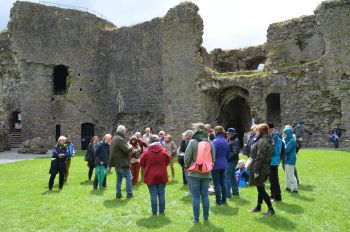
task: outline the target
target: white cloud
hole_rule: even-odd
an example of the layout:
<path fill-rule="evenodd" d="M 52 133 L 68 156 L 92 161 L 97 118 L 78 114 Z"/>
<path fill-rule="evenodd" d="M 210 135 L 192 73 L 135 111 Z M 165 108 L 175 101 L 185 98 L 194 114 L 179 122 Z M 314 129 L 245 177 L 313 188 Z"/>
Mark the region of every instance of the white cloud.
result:
<path fill-rule="evenodd" d="M 266 32 L 269 24 L 276 22 L 285 20 L 303 15 L 310 15 L 321 1 L 319 0 L 255 0 L 191 0 L 201 8 L 199 12 L 204 21 L 204 28 L 203 45 L 209 50 L 219 47 L 225 49 L 237 48 L 260 44 L 266 42 Z M 119 27 L 122 26 L 128 26 L 145 21 L 151 20 L 152 18 L 164 16 L 168 10 L 184 0 L 61 0 L 60 3 L 84 7 L 100 12 Z M 9 17 L 10 8 L 15 0 L 1 0 L 0 5 L 0 30 L 5 28 Z"/>

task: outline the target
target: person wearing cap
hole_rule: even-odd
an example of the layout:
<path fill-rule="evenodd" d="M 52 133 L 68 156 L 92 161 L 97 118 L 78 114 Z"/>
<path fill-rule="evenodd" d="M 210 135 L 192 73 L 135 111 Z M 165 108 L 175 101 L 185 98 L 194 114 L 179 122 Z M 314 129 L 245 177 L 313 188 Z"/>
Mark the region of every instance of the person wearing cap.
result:
<path fill-rule="evenodd" d="M 240 149 L 240 142 L 235 128 L 228 128 L 227 131 L 227 139 L 229 146 L 229 153 L 228 166 L 226 170 L 225 169 L 225 174 L 226 190 L 227 198 L 232 198 L 232 195 L 233 195 L 239 196 L 239 192 L 237 180 L 235 175 L 236 169 L 237 164 L 238 164 Z M 231 193 L 231 188 L 232 190 L 232 194 Z"/>
<path fill-rule="evenodd" d="M 220 126 L 216 126 L 214 129 L 215 136 L 216 136 L 214 140 L 213 139 L 213 143 L 215 150 L 216 158 L 212 172 L 212 177 L 214 185 L 215 192 L 216 198 L 216 204 L 218 205 L 227 204 L 226 199 L 226 193 L 225 174 L 225 170 L 226 170 L 228 166 L 229 152 L 229 148 L 228 143 L 224 136 L 225 134 L 224 128 Z"/>
<path fill-rule="evenodd" d="M 56 178 L 57 173 L 59 173 L 59 190 L 62 190 L 64 182 L 64 176 L 66 172 L 66 159 L 68 154 L 68 150 L 66 144 L 65 145 L 66 140 L 66 136 L 59 136 L 58 141 L 53 150 L 53 154 L 51 160 L 51 164 L 49 172 L 49 174 L 51 174 L 48 185 L 50 191 L 52 190 L 54 182 L 55 176 Z"/>
<path fill-rule="evenodd" d="M 272 158 L 270 166 L 270 172 L 269 176 L 270 188 L 271 194 L 270 195 L 271 201 L 282 201 L 280 186 L 279 182 L 278 169 L 281 159 L 282 146 L 283 146 L 281 134 L 274 128 L 274 124 L 270 122 L 268 124 L 269 130 L 269 134 L 271 137 L 273 141 L 274 145 L 274 150 L 272 154 Z"/>

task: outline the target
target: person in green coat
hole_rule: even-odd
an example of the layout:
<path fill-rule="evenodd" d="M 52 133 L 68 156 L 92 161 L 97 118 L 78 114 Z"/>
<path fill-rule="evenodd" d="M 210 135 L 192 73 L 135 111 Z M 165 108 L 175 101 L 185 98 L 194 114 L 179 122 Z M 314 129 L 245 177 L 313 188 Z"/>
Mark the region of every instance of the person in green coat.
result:
<path fill-rule="evenodd" d="M 211 173 L 188 172 L 188 181 L 190 186 L 192 198 L 192 204 L 194 216 L 192 223 L 199 223 L 200 207 L 200 198 L 202 198 L 203 216 L 203 220 L 208 220 L 209 214 L 209 196 L 208 194 L 209 182 L 211 178 Z M 208 141 L 210 144 L 210 148 L 212 156 L 212 162 L 215 163 L 215 150 L 213 144 L 208 140 L 208 136 L 207 131 L 203 123 L 197 123 L 192 125 L 194 134 L 187 147 L 185 152 L 184 159 L 186 170 L 196 161 L 197 157 L 197 153 L 198 143 L 202 141 Z"/>
<path fill-rule="evenodd" d="M 117 178 L 116 183 L 116 198 L 122 198 L 121 189 L 121 184 L 124 177 L 126 180 L 126 186 L 127 198 L 133 198 L 132 187 L 132 177 L 130 169 L 130 165 L 131 147 L 127 145 L 127 143 L 125 139 L 126 135 L 126 128 L 122 125 L 117 126 L 117 135 L 113 137 L 111 145 L 111 149 L 109 163 L 109 167 L 115 167 L 116 174 Z"/>
<path fill-rule="evenodd" d="M 252 163 L 249 170 L 253 173 L 253 181 L 257 188 L 258 194 L 258 201 L 257 205 L 251 212 L 261 212 L 261 207 L 263 200 L 264 200 L 268 207 L 268 212 L 264 215 L 271 216 L 275 214 L 275 212 L 272 206 L 270 198 L 265 189 L 265 182 L 268 177 L 270 169 L 270 165 L 272 158 L 272 154 L 274 150 L 273 142 L 271 138 L 268 133 L 268 124 L 259 124 L 256 128 L 257 137 L 258 139 L 256 143 L 252 146 L 251 153 Z"/>

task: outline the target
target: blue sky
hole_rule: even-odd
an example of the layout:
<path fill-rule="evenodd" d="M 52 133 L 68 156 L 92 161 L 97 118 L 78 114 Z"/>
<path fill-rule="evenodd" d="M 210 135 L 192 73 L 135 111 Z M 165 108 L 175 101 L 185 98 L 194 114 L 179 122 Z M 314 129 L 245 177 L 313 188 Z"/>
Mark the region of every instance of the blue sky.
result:
<path fill-rule="evenodd" d="M 266 32 L 269 24 L 275 22 L 282 21 L 301 16 L 313 14 L 313 11 L 322 0 L 191 0 L 200 7 L 200 13 L 204 21 L 204 28 L 203 45 L 209 51 L 215 48 L 221 48 L 225 49 L 240 48 L 264 43 L 266 40 Z M 98 11 L 119 27 L 132 25 L 138 23 L 149 20 L 153 18 L 165 15 L 169 8 L 173 7 L 183 1 L 181 0 L 66 0 L 60 1 L 50 0 L 53 2 L 88 8 L 92 10 Z M 0 0 L 0 30 L 5 29 L 9 19 L 10 9 L 15 0 Z M 29 0 L 33 2 L 40 2 L 36 0 Z"/>

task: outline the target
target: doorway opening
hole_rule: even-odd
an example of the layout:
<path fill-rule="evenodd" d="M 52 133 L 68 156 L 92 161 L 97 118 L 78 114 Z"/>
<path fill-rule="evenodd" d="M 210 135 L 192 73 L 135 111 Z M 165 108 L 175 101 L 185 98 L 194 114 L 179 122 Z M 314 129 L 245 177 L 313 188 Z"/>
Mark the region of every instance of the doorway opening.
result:
<path fill-rule="evenodd" d="M 54 90 L 54 94 L 57 95 L 62 95 L 66 93 L 67 91 L 67 81 L 68 71 L 68 67 L 67 67 L 63 65 L 59 65 L 54 67 L 53 80 Z"/>
<path fill-rule="evenodd" d="M 86 150 L 87 149 L 90 142 L 90 141 L 94 135 L 94 125 L 90 123 L 85 123 L 81 125 L 81 148 L 82 150 Z"/>

